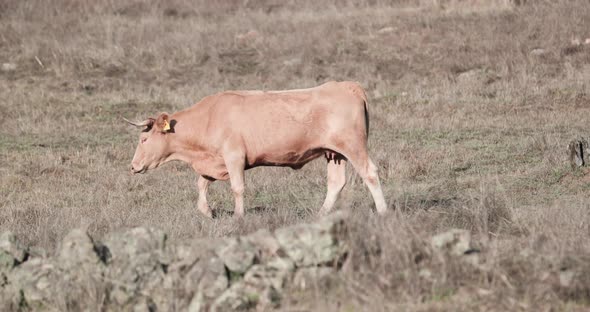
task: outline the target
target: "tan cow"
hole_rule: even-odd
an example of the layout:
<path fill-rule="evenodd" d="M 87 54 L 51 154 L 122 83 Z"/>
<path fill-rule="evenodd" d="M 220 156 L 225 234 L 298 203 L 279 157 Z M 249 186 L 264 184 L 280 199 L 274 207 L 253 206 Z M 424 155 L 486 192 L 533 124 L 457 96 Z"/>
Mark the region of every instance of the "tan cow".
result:
<path fill-rule="evenodd" d="M 378 213 L 384 214 L 387 206 L 381 188 L 376 167 L 369 157 L 367 147 L 369 124 L 366 95 L 361 86 L 354 82 L 329 82 L 313 88 L 283 91 L 227 91 L 206 97 L 191 107 L 170 115 L 164 113 L 139 123 L 126 121 L 138 127 L 144 127 L 132 163 L 132 172 L 143 173 L 168 161 L 179 160 L 188 163 L 200 176 L 197 183 L 199 194 L 197 207 L 206 216 L 213 216 L 206 198 L 208 185 L 215 180 L 230 180 L 235 200 L 235 216 L 243 216 L 244 171 L 259 166 L 284 166 L 298 169 L 314 159 L 325 155 L 327 162 L 327 194 L 320 213 L 325 214 L 331 210 L 346 181 L 345 174 L 345 162 L 349 161 L 367 185 L 374 199 Z"/>

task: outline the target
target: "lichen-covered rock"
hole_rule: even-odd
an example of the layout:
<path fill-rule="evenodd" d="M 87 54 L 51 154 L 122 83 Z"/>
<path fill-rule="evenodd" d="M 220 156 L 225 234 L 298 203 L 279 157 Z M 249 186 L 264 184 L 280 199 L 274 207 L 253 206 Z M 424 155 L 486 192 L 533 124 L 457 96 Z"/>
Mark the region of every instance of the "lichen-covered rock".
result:
<path fill-rule="evenodd" d="M 322 219 L 316 223 L 310 224 L 301 224 L 280 229 L 275 232 L 276 237 L 283 251 L 294 261 L 295 265 L 299 267 L 306 266 L 313 266 L 329 264 L 337 264 L 345 254 L 346 249 L 346 245 L 343 239 L 345 231 L 344 220 L 346 215 L 342 213 L 332 215 Z"/>
<path fill-rule="evenodd" d="M 333 215 L 313 224 L 302 224 L 282 229 L 272 233 L 265 229 L 239 238 L 195 240 L 188 245 L 167 246 L 166 234 L 155 229 L 137 228 L 108 235 L 103 243 L 94 240 L 83 230 L 73 230 L 63 239 L 55 257 L 46 257 L 42 251 L 38 256 L 30 256 L 11 233 L 3 234 L 0 241 L 0 259 L 4 265 L 0 275 L 0 310 L 62 311 L 66 310 L 85 311 L 99 308 L 105 311 L 225 311 L 275 308 L 280 306 L 280 301 L 293 279 L 300 284 L 310 285 L 334 273 L 340 260 L 347 252 L 344 237 L 344 215 Z"/>
<path fill-rule="evenodd" d="M 257 252 L 256 258 L 261 261 L 266 261 L 273 258 L 277 256 L 280 249 L 280 245 L 275 237 L 269 230 L 265 229 L 261 229 L 243 238 L 243 240 L 251 244 L 256 247 Z"/>
<path fill-rule="evenodd" d="M 256 307 L 275 307 L 279 304 L 281 297 L 280 293 L 275 288 L 271 286 L 252 285 L 244 281 L 241 281 L 233 285 L 214 301 L 211 307 L 211 312 L 222 311 L 242 311 L 249 310 Z"/>
<path fill-rule="evenodd" d="M 137 228 L 133 228 L 121 233 L 114 233 L 109 235 L 105 241 L 105 244 L 108 248 L 112 256 L 111 262 L 116 262 L 122 260 L 127 260 L 141 254 L 148 253 L 156 253 L 160 254 L 166 248 L 167 235 L 160 230 L 148 228 L 138 227 Z"/>
<path fill-rule="evenodd" d="M 47 258 L 49 254 L 48 253 L 46 250 L 40 247 L 36 246 L 32 246 L 28 248 L 27 249 L 28 253 L 28 257 L 33 258 Z"/>
<path fill-rule="evenodd" d="M 196 293 L 191 300 L 188 306 L 187 312 L 197 312 L 204 311 L 205 300 L 202 293 Z"/>
<path fill-rule="evenodd" d="M 9 310 L 12 304 L 12 299 L 18 294 L 17 290 L 12 288 L 9 279 L 9 275 L 14 268 L 25 260 L 27 256 L 26 250 L 18 241 L 12 232 L 7 231 L 0 235 L 0 310 Z"/>
<path fill-rule="evenodd" d="M 21 263 L 26 259 L 27 255 L 27 249 L 23 246 L 18 241 L 15 235 L 9 231 L 5 231 L 0 236 L 0 272 L 8 270 Z"/>
<path fill-rule="evenodd" d="M 70 232 L 63 240 L 57 256 L 53 260 L 39 257 L 28 259 L 13 270 L 7 277 L 4 293 L 9 294 L 12 307 L 26 307 L 32 310 L 62 310 L 66 307 L 73 310 L 78 310 L 85 306 L 101 303 L 100 296 L 104 294 L 103 280 L 104 264 L 96 253 L 94 244 L 91 238 L 82 230 L 77 229 Z"/>
<path fill-rule="evenodd" d="M 272 287 L 278 291 L 282 291 L 286 283 L 290 278 L 294 269 L 294 265 L 291 260 L 283 258 L 277 258 L 272 261 L 265 264 L 254 265 L 244 276 L 244 281 L 249 284 L 261 287 Z"/>
<path fill-rule="evenodd" d="M 166 298 L 171 295 L 171 289 L 166 289 L 164 279 L 169 261 L 169 257 L 165 250 L 167 237 L 162 231 L 144 228 L 134 228 L 124 232 L 109 235 L 105 241 L 105 245 L 111 255 L 107 262 L 106 279 L 110 286 L 110 292 L 109 296 L 115 306 L 128 308 L 146 300 L 145 296 L 149 296 L 158 310 L 165 310 L 164 306 L 170 303 Z"/>
<path fill-rule="evenodd" d="M 11 308 L 7 310 L 17 310 L 22 307 L 27 307 L 33 310 L 42 310 L 55 311 L 59 310 L 56 304 L 56 299 L 64 295 L 59 293 L 61 290 L 56 287 L 59 277 L 56 266 L 45 259 L 37 258 L 25 262 L 14 270 L 8 275 L 8 284 L 3 289 L 4 295 L 9 299 L 9 303 L 4 302 Z"/>
<path fill-rule="evenodd" d="M 198 283 L 196 283 L 196 288 L 197 292 L 202 293 L 205 299 L 211 299 L 220 295 L 229 285 L 229 280 L 222 262 L 219 258 L 212 258 L 203 261 L 202 265 L 194 266 L 193 269 L 188 274 L 186 278 Z"/>
<path fill-rule="evenodd" d="M 328 284 L 330 279 L 336 272 L 335 268 L 329 267 L 310 267 L 308 268 L 302 268 L 298 270 L 294 275 L 292 285 L 297 288 L 304 290 L 314 286 L 317 286 L 321 288 L 325 288 L 326 284 Z"/>
<path fill-rule="evenodd" d="M 104 272 L 106 268 L 100 253 L 100 246 L 96 245 L 86 231 L 79 229 L 75 229 L 66 235 L 61 244 L 55 263 L 59 276 L 54 286 L 62 291 L 61 300 L 69 309 L 78 310 L 82 309 L 85 304 L 94 304 L 99 305 L 101 302 L 101 297 L 105 294 L 103 278 Z M 85 298 L 85 303 L 81 302 L 80 298 Z"/>
<path fill-rule="evenodd" d="M 212 249 L 202 249 L 198 247 L 194 249 L 192 253 L 181 261 L 184 265 L 172 267 L 169 275 L 178 271 L 180 284 L 176 287 L 190 302 L 184 303 L 180 306 L 188 306 L 189 311 L 197 311 L 206 310 L 214 299 L 220 296 L 229 286 L 229 281 L 225 266 L 222 260 L 216 256 Z"/>
<path fill-rule="evenodd" d="M 89 235 L 83 230 L 79 229 L 75 229 L 68 233 L 63 240 L 58 255 L 58 263 L 65 268 L 75 268 L 79 266 L 102 265 L 102 261 L 96 251 L 95 245 Z"/>
<path fill-rule="evenodd" d="M 242 283 L 236 283 L 228 289 L 219 297 L 214 301 L 211 307 L 211 312 L 224 311 L 244 311 L 255 307 L 258 303 L 260 294 L 255 290 L 253 291 L 249 289 L 246 289 L 246 285 Z"/>
<path fill-rule="evenodd" d="M 188 307 L 188 311 L 206 311 L 212 309 L 224 310 L 242 307 L 246 309 L 252 306 L 263 305 L 267 294 L 277 294 L 278 291 L 265 289 L 271 287 L 282 291 L 285 282 L 290 276 L 294 266 L 291 259 L 271 257 L 268 246 L 277 251 L 278 247 L 272 247 L 273 242 L 278 245 L 269 231 L 259 231 L 254 234 L 234 240 L 220 242 L 211 254 L 211 246 L 192 248 L 193 253 L 181 252 L 184 256 L 183 263 L 192 262 L 190 269 L 184 271 L 185 280 L 183 289 L 188 293 L 193 293 L 192 298 Z M 248 255 L 241 266 L 236 264 L 237 256 L 244 254 Z M 259 258 L 270 260 L 264 264 L 251 264 Z M 239 244 L 245 244 L 244 248 L 239 248 Z M 280 296 L 274 295 L 275 300 Z"/>
<path fill-rule="evenodd" d="M 255 263 L 256 257 L 259 251 L 250 241 L 237 238 L 228 239 L 216 249 L 216 253 L 219 258 L 221 258 L 228 270 L 234 275 L 242 275 Z"/>
<path fill-rule="evenodd" d="M 453 255 L 463 255 L 471 249 L 471 235 L 469 231 L 460 229 L 452 229 L 448 231 L 434 236 L 433 236 L 431 240 L 431 244 L 434 249 L 440 251 L 447 252 Z"/>

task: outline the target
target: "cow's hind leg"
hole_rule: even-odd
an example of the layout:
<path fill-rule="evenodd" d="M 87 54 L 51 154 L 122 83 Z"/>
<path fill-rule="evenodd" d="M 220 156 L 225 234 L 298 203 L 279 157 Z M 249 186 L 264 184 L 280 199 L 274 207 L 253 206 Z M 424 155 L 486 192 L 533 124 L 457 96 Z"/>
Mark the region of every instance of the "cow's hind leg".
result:
<path fill-rule="evenodd" d="M 366 148 L 366 146 L 358 150 L 342 153 L 350 162 L 369 189 L 376 205 L 376 209 L 379 214 L 383 214 L 387 211 L 387 206 L 381 187 L 377 171 L 377 168 L 368 155 Z"/>
<path fill-rule="evenodd" d="M 328 162 L 327 167 L 327 192 L 325 200 L 319 213 L 322 215 L 328 214 L 332 209 L 341 191 L 346 183 L 346 177 L 345 172 L 346 162 L 345 158 L 341 155 L 330 151 L 326 152 L 326 157 Z"/>
<path fill-rule="evenodd" d="M 357 169 L 357 172 L 361 173 L 362 172 L 361 176 L 368 187 L 370 191 L 375 202 L 377 212 L 380 214 L 384 214 L 387 210 L 387 206 L 382 190 L 376 166 L 368 156 L 366 164 L 360 164 L 360 169 Z"/>
<path fill-rule="evenodd" d="M 207 200 L 207 193 L 208 187 L 214 180 L 200 176 L 199 177 L 197 183 L 198 193 L 199 193 L 197 205 L 198 210 L 204 215 L 210 218 L 214 217 L 213 216 L 212 211 L 209 206 Z"/>

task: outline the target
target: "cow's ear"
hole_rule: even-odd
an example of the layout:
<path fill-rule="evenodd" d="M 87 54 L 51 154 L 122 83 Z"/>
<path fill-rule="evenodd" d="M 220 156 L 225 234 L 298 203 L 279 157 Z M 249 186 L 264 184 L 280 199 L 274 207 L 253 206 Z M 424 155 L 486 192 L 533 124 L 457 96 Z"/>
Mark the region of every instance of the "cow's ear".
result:
<path fill-rule="evenodd" d="M 155 123 L 158 131 L 162 132 L 163 133 L 169 132 L 171 129 L 168 113 L 161 113 L 157 118 Z"/>

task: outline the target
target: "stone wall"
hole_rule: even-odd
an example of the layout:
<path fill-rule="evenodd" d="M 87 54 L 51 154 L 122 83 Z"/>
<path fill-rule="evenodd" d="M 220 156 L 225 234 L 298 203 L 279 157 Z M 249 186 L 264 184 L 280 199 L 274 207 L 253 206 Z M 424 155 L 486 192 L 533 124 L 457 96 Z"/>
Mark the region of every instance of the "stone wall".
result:
<path fill-rule="evenodd" d="M 324 277 L 333 275 L 347 255 L 345 215 L 335 214 L 311 224 L 301 224 L 279 229 L 272 233 L 267 230 L 260 230 L 247 236 L 218 239 L 204 239 L 176 245 L 168 240 L 166 234 L 158 230 L 141 227 L 107 235 L 102 241 L 95 240 L 82 230 L 73 230 L 64 238 L 58 251 L 50 257 L 43 251 L 22 246 L 11 232 L 4 232 L 0 238 L 0 311 L 35 310 L 94 310 L 117 311 L 125 310 L 144 311 L 226 311 L 280 307 L 282 297 L 286 290 L 295 287 L 304 287 Z"/>

